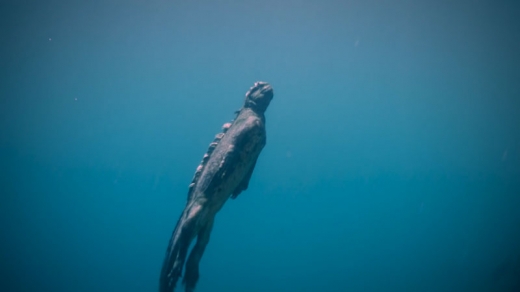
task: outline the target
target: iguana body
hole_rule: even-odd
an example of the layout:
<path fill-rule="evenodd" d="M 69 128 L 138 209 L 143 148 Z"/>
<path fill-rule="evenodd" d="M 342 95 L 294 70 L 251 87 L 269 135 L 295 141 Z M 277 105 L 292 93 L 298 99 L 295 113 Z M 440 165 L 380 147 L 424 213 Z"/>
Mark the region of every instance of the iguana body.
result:
<path fill-rule="evenodd" d="M 197 241 L 193 247 L 185 265 L 184 283 L 186 292 L 193 292 L 199 276 L 198 265 L 210 236 L 215 215 L 222 207 L 229 197 L 236 198 L 242 191 L 246 190 L 258 157 L 266 142 L 265 120 L 264 113 L 273 97 L 273 91 L 270 85 L 264 82 L 256 82 L 247 93 L 244 105 L 237 113 L 235 120 L 231 123 L 224 124 L 222 133 L 218 134 L 210 145 L 195 173 L 193 180 L 189 187 L 188 197 L 186 206 L 178 221 L 171 237 L 162 268 L 160 279 L 160 292 L 173 292 L 182 271 L 191 242 L 197 237 Z"/>

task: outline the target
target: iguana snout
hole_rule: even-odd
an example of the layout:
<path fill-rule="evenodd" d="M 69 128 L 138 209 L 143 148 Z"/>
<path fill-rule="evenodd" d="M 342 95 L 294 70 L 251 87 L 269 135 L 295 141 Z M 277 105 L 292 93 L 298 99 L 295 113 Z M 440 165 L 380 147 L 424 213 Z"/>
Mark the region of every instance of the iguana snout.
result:
<path fill-rule="evenodd" d="M 246 94 L 246 98 L 244 107 L 252 108 L 254 110 L 260 113 L 264 113 L 273 97 L 273 90 L 271 86 L 267 82 L 263 82 L 259 81 L 254 84 L 249 90 Z"/>

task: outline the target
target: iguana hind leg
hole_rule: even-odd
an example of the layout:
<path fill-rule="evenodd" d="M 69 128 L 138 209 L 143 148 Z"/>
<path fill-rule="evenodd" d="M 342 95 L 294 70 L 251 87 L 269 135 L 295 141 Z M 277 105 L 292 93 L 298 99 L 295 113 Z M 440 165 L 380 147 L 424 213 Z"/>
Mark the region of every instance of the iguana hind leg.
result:
<path fill-rule="evenodd" d="M 196 243 L 192 249 L 188 258 L 185 269 L 185 275 L 183 281 L 184 286 L 185 284 L 185 292 L 193 292 L 199 277 L 199 263 L 205 250 L 210 238 L 210 234 L 212 230 L 214 220 L 212 219 L 201 229 L 198 235 Z"/>
<path fill-rule="evenodd" d="M 160 279 L 160 283 L 159 292 L 173 292 L 178 280 L 182 275 L 182 271 L 190 244 L 198 232 L 197 227 L 200 214 L 200 206 L 195 206 L 188 209 L 182 214 L 173 233 L 167 249 L 166 256 L 162 268 Z"/>

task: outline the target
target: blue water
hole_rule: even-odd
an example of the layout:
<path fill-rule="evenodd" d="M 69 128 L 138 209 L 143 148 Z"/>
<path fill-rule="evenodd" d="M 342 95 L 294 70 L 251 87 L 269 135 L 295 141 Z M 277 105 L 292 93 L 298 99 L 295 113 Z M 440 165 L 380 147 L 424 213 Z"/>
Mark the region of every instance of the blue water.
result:
<path fill-rule="evenodd" d="M 169 237 L 184 206 L 190 180 L 209 143 L 242 104 L 245 92 L 257 80 L 271 82 L 275 95 L 267 114 L 267 145 L 261 155 L 247 191 L 225 205 L 217 217 L 211 240 L 201 263 L 201 276 L 196 292 L 341 291 L 519 291 L 520 247 L 520 8 L 514 1 L 274 1 L 151 0 L 147 1 L 28 1 L 0 3 L 0 224 L 0 292 L 43 291 L 54 292 L 157 291 L 159 274 Z"/>

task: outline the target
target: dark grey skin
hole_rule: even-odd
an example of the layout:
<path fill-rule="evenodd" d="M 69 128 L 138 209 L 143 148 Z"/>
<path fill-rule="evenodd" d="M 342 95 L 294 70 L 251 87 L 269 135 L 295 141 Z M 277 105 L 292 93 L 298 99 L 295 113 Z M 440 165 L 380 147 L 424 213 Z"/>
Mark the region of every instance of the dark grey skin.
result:
<path fill-rule="evenodd" d="M 187 204 L 177 223 L 169 243 L 161 271 L 159 292 L 173 292 L 185 264 L 185 271 L 183 282 L 186 292 L 193 292 L 199 277 L 199 263 L 209 240 L 215 216 L 229 198 L 235 199 L 242 191 L 246 190 L 257 160 L 266 143 L 265 117 L 264 113 L 273 97 L 273 91 L 270 85 L 264 82 L 256 82 L 247 93 L 244 105 L 237 113 L 236 119 L 232 123 L 224 124 L 222 133 L 218 134 L 210 146 L 196 172 L 189 188 Z M 196 237 L 197 239 L 186 262 L 188 250 L 191 243 Z"/>

